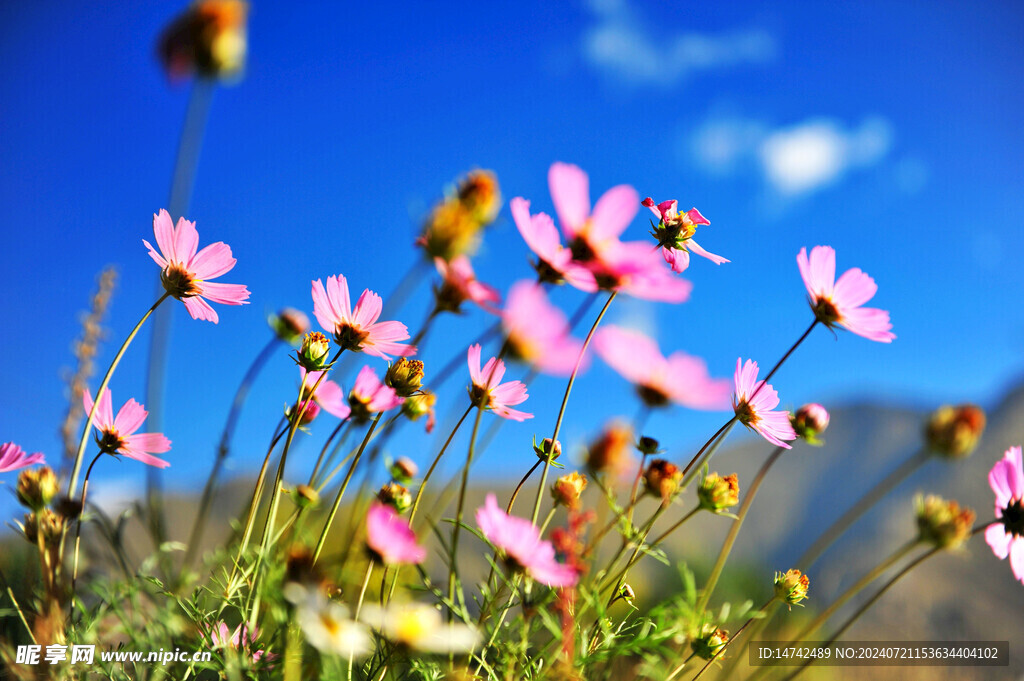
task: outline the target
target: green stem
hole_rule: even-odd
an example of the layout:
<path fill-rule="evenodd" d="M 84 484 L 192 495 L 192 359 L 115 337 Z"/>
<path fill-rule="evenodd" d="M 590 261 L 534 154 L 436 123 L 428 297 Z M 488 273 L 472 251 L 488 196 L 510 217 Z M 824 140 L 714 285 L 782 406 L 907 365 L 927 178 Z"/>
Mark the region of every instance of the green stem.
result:
<path fill-rule="evenodd" d="M 752 482 L 746 494 L 717 559 L 707 583 L 695 608 L 695 612 L 700 613 L 704 612 L 709 601 L 745 519 L 760 486 L 773 464 L 787 448 L 777 447 L 765 462 Z"/>
<path fill-rule="evenodd" d="M 327 452 L 335 437 L 346 427 L 345 434 L 339 441 L 339 445 L 345 442 L 347 438 L 348 431 L 351 427 L 353 422 L 349 416 L 341 420 L 329 436 L 321 450 L 311 474 L 307 485 L 314 488 L 316 481 L 316 477 L 325 458 Z"/>
<path fill-rule="evenodd" d="M 470 467 L 472 463 L 475 449 L 475 444 L 484 409 L 478 406 L 476 416 L 469 443 L 466 462 L 462 472 L 461 484 L 457 504 L 455 522 L 452 533 L 449 573 L 449 601 L 454 604 L 455 600 L 456 574 L 456 562 L 459 539 Z"/>
<path fill-rule="evenodd" d="M 370 560 L 361 586 L 354 615 L 354 619 L 358 621 L 365 596 L 372 574 L 374 566 L 373 560 Z M 353 672 L 353 662 L 354 656 L 350 655 L 348 659 L 348 678 L 351 679 Z"/>
<path fill-rule="evenodd" d="M 411 526 L 419 507 L 426 485 L 457 432 L 473 408 L 472 403 L 466 410 L 453 429 L 427 471 L 419 486 L 410 512 L 409 521 L 410 526 Z"/>
<path fill-rule="evenodd" d="M 75 541 L 70 600 L 69 613 L 73 613 L 76 593 L 76 588 L 79 564 L 80 546 L 80 538 L 81 528 L 85 511 L 86 497 L 88 488 L 88 484 L 93 468 L 103 454 L 101 450 L 93 459 L 88 467 L 84 478 L 80 503 L 81 508 L 76 525 Z"/>

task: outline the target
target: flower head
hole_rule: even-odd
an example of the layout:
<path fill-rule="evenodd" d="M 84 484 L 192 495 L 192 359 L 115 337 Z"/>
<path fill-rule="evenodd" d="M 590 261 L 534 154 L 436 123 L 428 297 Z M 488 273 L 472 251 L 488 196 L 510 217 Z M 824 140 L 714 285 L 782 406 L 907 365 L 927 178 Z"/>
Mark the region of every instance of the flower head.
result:
<path fill-rule="evenodd" d="M 678 213 L 676 200 L 664 201 L 656 205 L 651 197 L 647 197 L 640 203 L 647 208 L 659 219 L 652 234 L 657 239 L 665 260 L 675 272 L 681 273 L 689 266 L 689 253 L 692 252 L 706 258 L 719 265 L 731 261 L 706 251 L 692 239 L 696 232 L 698 226 L 711 224 L 695 207 L 684 213 Z"/>
<path fill-rule="evenodd" d="M 690 643 L 692 651 L 699 657 L 706 660 L 711 660 L 729 643 L 729 632 L 710 623 L 704 625 L 699 633 L 693 637 Z"/>
<path fill-rule="evenodd" d="M 405 649 L 437 654 L 469 652 L 480 642 L 480 635 L 477 630 L 467 625 L 458 623 L 446 623 L 437 608 L 421 603 L 392 603 L 385 607 L 369 604 L 365 606 L 360 616 L 360 620 L 381 634 L 385 638 Z"/>
<path fill-rule="evenodd" d="M 434 206 L 424 225 L 423 230 L 417 242 L 431 258 L 439 257 L 449 261 L 461 255 L 472 253 L 478 245 L 482 229 L 496 218 L 501 204 L 500 190 L 496 176 L 490 171 L 474 170 L 460 180 L 456 189 Z"/>
<path fill-rule="evenodd" d="M 409 397 L 420 391 L 424 375 L 424 363 L 419 360 L 410 360 L 405 357 L 400 357 L 389 366 L 385 374 L 385 383 L 394 389 L 397 394 L 402 397 Z"/>
<path fill-rule="evenodd" d="M 98 398 L 93 424 L 99 432 L 96 439 L 101 450 L 112 455 L 120 454 L 159 468 L 169 467 L 169 462 L 150 455 L 170 451 L 171 441 L 160 433 L 136 433 L 149 414 L 140 403 L 131 399 L 122 406 L 115 419 L 113 414 L 111 392 L 108 388 Z M 87 388 L 83 394 L 83 402 L 86 415 L 91 413 L 94 403 L 90 392 Z"/>
<path fill-rule="evenodd" d="M 201 0 L 191 6 L 163 31 L 159 39 L 158 50 L 159 56 L 171 79 L 181 79 L 195 72 L 204 77 L 227 79 L 237 78 L 244 68 L 247 50 L 246 23 L 249 5 L 241 0 Z"/>
<path fill-rule="evenodd" d="M 988 477 L 989 483 L 995 495 L 995 516 L 1002 522 L 988 526 L 985 537 L 994 554 L 1001 560 L 1009 556 L 1011 568 L 1016 579 L 1024 583 L 1024 462 L 1020 445 L 1008 449 L 1001 460 L 996 463 L 990 471 Z"/>
<path fill-rule="evenodd" d="M 9 472 L 37 464 L 45 463 L 43 454 L 38 452 L 30 455 L 25 452 L 21 447 L 12 442 L 8 442 L 0 445 L 0 473 L 4 473 Z"/>
<path fill-rule="evenodd" d="M 403 514 L 411 507 L 413 500 L 411 493 L 408 488 L 398 482 L 391 481 L 382 486 L 378 491 L 376 495 L 379 502 L 392 509 L 399 514 Z"/>
<path fill-rule="evenodd" d="M 351 408 L 352 417 L 363 422 L 376 413 L 387 411 L 403 404 L 404 398 L 398 396 L 395 390 L 381 381 L 374 370 L 369 366 L 364 366 L 357 376 L 349 397 L 349 404 Z"/>
<path fill-rule="evenodd" d="M 426 558 L 426 549 L 416 543 L 416 538 L 407 521 L 403 519 L 389 506 L 377 502 L 372 504 L 366 516 L 367 548 L 374 560 L 387 565 L 419 564 Z"/>
<path fill-rule="evenodd" d="M 727 408 L 729 403 L 729 384 L 727 379 L 714 379 L 710 377 L 705 362 L 701 359 L 678 351 L 665 358 L 654 341 L 641 333 L 610 325 L 599 331 L 594 340 L 596 350 L 603 360 L 634 385 L 641 400 L 650 407 L 659 407 L 674 403 L 695 409 L 715 410 Z"/>
<path fill-rule="evenodd" d="M 475 344 L 468 348 L 467 360 L 472 383 L 470 394 L 471 399 L 478 408 L 491 410 L 499 416 L 510 420 L 523 421 L 534 415 L 509 408 L 524 402 L 528 397 L 526 386 L 520 380 L 512 381 L 502 384 L 501 380 L 505 372 L 505 364 L 501 359 L 491 358 L 481 369 L 481 345 Z"/>
<path fill-rule="evenodd" d="M 570 249 L 562 246 L 557 228 L 549 215 L 541 213 L 531 216 L 529 210 L 530 202 L 520 197 L 516 197 L 509 203 L 514 222 L 527 245 L 538 259 L 534 266 L 538 274 L 538 281 L 559 284 L 566 282 L 578 289 L 592 293 L 598 289 L 593 273 L 584 266 L 574 260 Z"/>
<path fill-rule="evenodd" d="M 549 542 L 542 539 L 538 528 L 530 521 L 507 514 L 499 508 L 494 493 L 486 496 L 485 505 L 476 510 L 476 521 L 483 534 L 495 547 L 501 551 L 513 569 L 521 569 L 537 582 L 555 587 L 573 586 L 578 578 L 576 571 L 569 566 L 557 562 L 553 545 Z"/>
<path fill-rule="evenodd" d="M 739 492 L 738 477 L 735 473 L 723 477 L 716 473 L 709 473 L 701 482 L 697 490 L 698 499 L 701 507 L 705 509 L 716 513 L 735 506 L 739 503 Z"/>
<path fill-rule="evenodd" d="M 973 510 L 961 506 L 954 500 L 947 500 L 935 495 L 918 495 L 915 500 L 916 516 L 920 540 L 940 548 L 958 548 L 970 538 L 975 515 Z"/>
<path fill-rule="evenodd" d="M 467 300 L 496 315 L 499 310 L 494 306 L 501 303 L 501 296 L 497 289 L 478 280 L 468 257 L 460 254 L 449 261 L 439 257 L 435 259 L 435 265 L 442 278 L 442 285 L 434 291 L 438 309 L 454 312 L 459 312 L 462 303 Z"/>
<path fill-rule="evenodd" d="M 281 340 L 294 346 L 300 344 L 304 336 L 309 330 L 310 322 L 307 315 L 301 311 L 293 308 L 284 308 L 277 313 L 268 316 L 268 324 L 276 336 Z"/>
<path fill-rule="evenodd" d="M 409 338 L 408 328 L 398 321 L 378 321 L 383 307 L 381 296 L 368 289 L 364 290 L 353 309 L 351 303 L 347 281 L 343 275 L 327 277 L 326 287 L 320 278 L 312 282 L 312 295 L 314 303 L 314 314 L 322 328 L 331 333 L 341 349 L 360 352 L 387 359 L 392 355 L 410 356 L 415 353 L 415 347 L 400 343 Z"/>
<path fill-rule="evenodd" d="M 775 597 L 790 605 L 799 605 L 807 598 L 809 583 L 809 578 L 798 569 L 791 569 L 784 573 L 775 572 L 774 587 Z"/>
<path fill-rule="evenodd" d="M 350 619 L 347 608 L 340 604 L 328 601 L 316 592 L 303 591 L 304 596 L 298 604 L 296 619 L 306 638 L 307 642 L 320 652 L 346 658 L 350 657 L 361 658 L 374 651 L 372 638 L 365 626 Z"/>
<path fill-rule="evenodd" d="M 663 459 L 652 459 L 644 473 L 644 482 L 646 492 L 667 502 L 679 492 L 683 477 L 683 472 L 675 465 Z"/>
<path fill-rule="evenodd" d="M 330 361 L 330 341 L 323 333 L 316 331 L 305 334 L 296 356 L 296 363 L 309 371 L 319 371 L 327 367 Z"/>
<path fill-rule="evenodd" d="M 858 268 L 849 269 L 836 281 L 835 276 L 835 250 L 827 246 L 817 246 L 812 249 L 809 258 L 804 247 L 797 256 L 798 267 L 808 292 L 810 305 L 817 319 L 827 326 L 839 325 L 856 334 L 878 342 L 891 342 L 896 336 L 890 331 L 892 327 L 888 311 L 862 307 L 877 292 L 877 286 L 872 278 Z"/>
<path fill-rule="evenodd" d="M 552 486 L 552 495 L 557 506 L 562 505 L 572 510 L 578 510 L 580 506 L 581 496 L 587 485 L 587 477 L 575 471 L 559 477 Z"/>
<path fill-rule="evenodd" d="M 300 379 L 304 380 L 303 399 L 308 400 L 315 385 L 316 390 L 312 397 L 317 406 L 340 419 L 346 419 L 352 411 L 347 403 L 343 388 L 337 383 L 326 378 L 321 378 L 325 373 L 321 371 L 307 371 L 300 366 Z"/>
<path fill-rule="evenodd" d="M 198 251 L 199 236 L 194 223 L 180 218 L 175 228 L 168 212 L 162 209 L 154 217 L 154 232 L 159 252 L 148 241 L 143 240 L 151 258 L 162 268 L 161 279 L 165 291 L 173 297 L 182 301 L 192 318 L 217 323 L 219 318 L 216 312 L 207 301 L 230 305 L 245 304 L 250 294 L 245 285 L 217 283 L 209 281 L 230 271 L 236 263 L 229 246 L 222 242 L 216 242 Z"/>
<path fill-rule="evenodd" d="M 46 465 L 38 468 L 22 470 L 18 477 L 16 492 L 20 503 L 34 511 L 39 511 L 48 506 L 59 491 L 60 484 L 54 470 Z"/>
<path fill-rule="evenodd" d="M 734 377 L 735 391 L 733 402 L 734 410 L 739 421 L 749 428 L 754 430 L 771 443 L 786 448 L 791 448 L 782 440 L 794 440 L 798 437 L 789 420 L 789 411 L 773 411 L 780 401 L 777 393 L 772 386 L 761 381 L 757 381 L 758 367 L 757 363 L 748 359 L 745 365 L 739 357 Z"/>
<path fill-rule="evenodd" d="M 975 449 L 987 423 L 985 413 L 981 408 L 971 404 L 955 406 L 944 405 L 932 413 L 925 427 L 925 441 L 930 450 L 942 456 L 955 459 L 969 456 Z"/>
<path fill-rule="evenodd" d="M 432 432 L 436 421 L 435 407 L 437 399 L 436 394 L 426 389 L 421 389 L 418 393 L 406 398 L 402 406 L 402 412 L 409 420 L 415 421 L 426 415 L 425 429 L 428 434 Z"/>
<path fill-rule="evenodd" d="M 801 406 L 790 418 L 790 422 L 798 436 L 804 439 L 808 444 L 817 445 L 823 444 L 820 436 L 827 428 L 831 417 L 828 412 L 821 404 L 812 403 Z"/>
<path fill-rule="evenodd" d="M 457 184 L 456 197 L 459 202 L 473 217 L 481 226 L 485 226 L 494 221 L 500 210 L 502 199 L 498 180 L 494 172 L 489 170 L 476 169 L 467 173 Z"/>
<path fill-rule="evenodd" d="M 256 651 L 254 645 L 258 636 L 258 628 L 253 627 L 251 631 L 246 623 L 242 623 L 231 632 L 227 624 L 221 620 L 210 632 L 210 640 L 215 648 L 225 648 L 248 653 L 252 662 L 256 663 L 264 658 L 268 660 L 276 659 L 277 655 L 260 649 Z"/>
<path fill-rule="evenodd" d="M 627 423 L 620 421 L 612 421 L 604 427 L 600 434 L 587 448 L 587 456 L 586 461 L 588 469 L 594 473 L 607 473 L 613 480 L 621 477 L 629 470 L 633 469 L 631 451 L 635 440 L 633 430 Z"/>
<path fill-rule="evenodd" d="M 560 309 L 551 304 L 541 286 L 529 281 L 520 281 L 513 285 L 509 292 L 506 305 L 501 314 L 501 322 L 512 356 L 534 366 L 542 372 L 559 376 L 567 376 L 571 374 L 580 356 L 582 343 L 571 336 L 568 321 Z M 588 360 L 585 355 L 581 369 Z"/>

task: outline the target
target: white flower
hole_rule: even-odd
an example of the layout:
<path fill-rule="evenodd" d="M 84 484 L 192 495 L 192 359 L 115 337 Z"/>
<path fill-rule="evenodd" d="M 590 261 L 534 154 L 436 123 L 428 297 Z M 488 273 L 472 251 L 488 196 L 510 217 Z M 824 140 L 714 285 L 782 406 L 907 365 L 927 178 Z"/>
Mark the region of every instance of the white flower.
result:
<path fill-rule="evenodd" d="M 373 650 L 372 638 L 366 627 L 349 618 L 348 609 L 342 605 L 328 601 L 320 596 L 313 596 L 300 604 L 297 613 L 297 620 L 309 644 L 322 653 L 357 658 L 370 654 Z"/>
<path fill-rule="evenodd" d="M 420 651 L 434 653 L 447 653 L 470 652 L 480 641 L 480 633 L 473 628 L 464 624 L 443 622 L 440 612 L 432 606 L 420 603 L 404 603 L 402 604 L 391 604 L 383 608 L 373 605 L 364 606 L 360 620 L 379 632 L 384 637 L 397 644 Z"/>

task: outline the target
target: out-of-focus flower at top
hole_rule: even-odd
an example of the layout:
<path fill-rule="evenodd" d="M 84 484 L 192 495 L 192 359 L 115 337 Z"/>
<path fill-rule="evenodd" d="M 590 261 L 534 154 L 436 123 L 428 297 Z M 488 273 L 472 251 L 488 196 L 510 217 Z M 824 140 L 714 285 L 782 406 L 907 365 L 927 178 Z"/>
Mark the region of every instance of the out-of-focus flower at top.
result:
<path fill-rule="evenodd" d="M 839 325 L 856 334 L 878 342 L 890 342 L 897 337 L 890 331 L 892 327 L 888 311 L 861 307 L 877 293 L 877 286 L 872 278 L 858 268 L 848 270 L 836 280 L 835 275 L 835 250 L 827 246 L 815 246 L 809 256 L 803 247 L 797 257 L 799 270 L 808 292 L 810 305 L 817 319 L 830 328 Z"/>
<path fill-rule="evenodd" d="M 43 453 L 38 453 L 28 454 L 19 446 L 11 441 L 0 445 L 0 473 L 6 473 L 33 465 L 45 463 Z"/>
<path fill-rule="evenodd" d="M 514 222 L 527 245 L 538 259 L 534 265 L 540 282 L 559 284 L 566 282 L 578 289 L 588 292 L 597 291 L 597 285 L 592 272 L 574 260 L 570 249 L 562 246 L 557 228 L 549 215 L 541 213 L 531 216 L 529 212 L 530 202 L 520 197 L 516 197 L 509 203 Z"/>
<path fill-rule="evenodd" d="M 230 305 L 241 305 L 246 303 L 250 294 L 245 285 L 217 283 L 208 281 L 229 272 L 237 264 L 229 246 L 222 242 L 216 242 L 198 251 L 199 236 L 194 223 L 181 218 L 175 227 L 168 212 L 162 209 L 154 217 L 154 232 L 159 252 L 148 241 L 142 240 L 150 256 L 162 268 L 161 279 L 165 291 L 173 297 L 182 301 L 192 318 L 217 323 L 219 318 L 216 312 L 207 301 Z"/>
<path fill-rule="evenodd" d="M 509 407 L 524 403 L 528 397 L 526 385 L 517 380 L 504 383 L 500 383 L 506 371 L 504 361 L 491 357 L 481 369 L 481 345 L 475 344 L 469 347 L 467 354 L 467 362 L 472 383 L 470 390 L 470 397 L 474 405 L 481 409 L 487 409 L 504 418 L 516 421 L 522 421 L 533 418 L 532 414 L 512 409 Z"/>
<path fill-rule="evenodd" d="M 276 336 L 281 340 L 294 346 L 299 346 L 305 334 L 309 331 L 310 323 L 308 316 L 301 311 L 293 308 L 283 308 L 278 313 L 268 316 L 268 324 Z"/>
<path fill-rule="evenodd" d="M 426 549 L 417 543 L 415 535 L 407 522 L 391 507 L 378 502 L 371 505 L 366 517 L 366 545 L 372 559 L 385 565 L 417 564 L 423 562 L 427 554 Z"/>
<path fill-rule="evenodd" d="M 925 425 L 925 442 L 930 451 L 948 458 L 961 458 L 969 456 L 977 445 L 984 431 L 986 424 L 985 412 L 978 406 L 971 404 L 964 404 L 959 406 L 943 405 L 932 413 Z"/>
<path fill-rule="evenodd" d="M 113 414 L 111 392 L 108 388 L 98 398 L 93 424 L 98 431 L 97 444 L 103 452 L 114 455 L 120 454 L 159 468 L 169 467 L 169 462 L 150 455 L 168 452 L 171 447 L 171 441 L 161 433 L 136 433 L 149 414 L 143 406 L 132 398 L 124 404 L 115 418 Z M 88 388 L 83 395 L 83 404 L 86 414 L 92 412 L 94 402 Z"/>
<path fill-rule="evenodd" d="M 790 421 L 788 411 L 773 411 L 780 401 L 777 393 L 771 385 L 757 380 L 758 366 L 756 362 L 747 359 L 745 365 L 739 357 L 734 376 L 735 392 L 733 403 L 735 413 L 739 421 L 749 428 L 753 429 L 771 443 L 789 449 L 791 447 L 782 440 L 794 440 L 798 437 Z"/>
<path fill-rule="evenodd" d="M 648 197 L 642 202 L 659 220 L 652 234 L 657 240 L 665 260 L 675 272 L 682 273 L 688 266 L 690 261 L 688 253 L 692 252 L 717 264 L 731 262 L 725 258 L 706 251 L 693 240 L 698 226 L 711 224 L 695 207 L 684 213 L 677 212 L 677 200 L 664 201 L 656 205 L 652 198 Z"/>
<path fill-rule="evenodd" d="M 476 521 L 484 536 L 501 552 L 512 569 L 525 571 L 530 577 L 540 583 L 555 587 L 573 586 L 578 578 L 577 571 L 570 566 L 557 562 L 553 545 L 542 538 L 539 530 L 531 521 L 506 514 L 498 505 L 494 494 L 487 494 L 485 505 L 476 510 Z"/>
<path fill-rule="evenodd" d="M 440 287 L 435 289 L 435 297 L 438 309 L 453 312 L 459 312 L 462 303 L 468 300 L 476 304 L 485 310 L 497 315 L 499 310 L 494 306 L 501 303 L 501 296 L 497 289 L 478 280 L 468 257 L 460 255 L 448 261 L 442 258 L 435 258 L 435 264 L 443 279 Z"/>
<path fill-rule="evenodd" d="M 204 77 L 231 81 L 239 79 L 244 69 L 247 52 L 247 18 L 249 7 L 247 3 L 240 0 L 201 0 L 192 5 L 168 25 L 161 34 L 158 41 L 158 56 L 171 79 L 182 79 L 194 74 Z"/>
<path fill-rule="evenodd" d="M 524 280 L 513 285 L 509 292 L 505 307 L 501 313 L 501 323 L 508 345 L 510 356 L 533 366 L 542 372 L 558 376 L 567 376 L 572 373 L 582 349 L 582 343 L 571 336 L 568 321 L 562 311 L 551 303 L 540 285 Z M 581 371 L 589 364 L 588 358 L 584 356 Z"/>
<path fill-rule="evenodd" d="M 1000 522 L 991 525 L 986 529 L 985 538 L 995 555 L 1002 560 L 1009 556 L 1011 568 L 1016 579 L 1024 583 L 1024 459 L 1020 445 L 1008 449 L 1001 460 L 996 463 L 990 471 L 988 478 L 992 490 L 995 495 L 995 516 Z"/>
<path fill-rule="evenodd" d="M 410 338 L 406 325 L 396 321 L 378 321 L 383 306 L 381 297 L 369 289 L 364 290 L 354 308 L 351 304 L 348 283 L 343 275 L 328 277 L 326 285 L 319 279 L 312 282 L 312 295 L 314 303 L 314 314 L 321 326 L 332 335 L 342 350 L 356 351 L 387 359 L 392 355 L 409 356 L 415 354 L 415 347 L 400 342 Z"/>
<path fill-rule="evenodd" d="M 483 228 L 495 220 L 500 210 L 502 201 L 500 187 L 495 173 L 488 170 L 477 169 L 469 172 L 458 183 L 456 197 L 459 202 Z"/>
<path fill-rule="evenodd" d="M 440 258 L 449 261 L 461 255 L 471 255 L 479 245 L 481 231 L 496 218 L 501 205 L 501 195 L 497 179 L 493 172 L 485 170 L 474 170 L 461 179 L 454 191 L 449 191 L 447 196 L 435 205 L 426 219 L 420 236 L 415 243 L 422 247 L 429 258 Z"/>
<path fill-rule="evenodd" d="M 598 331 L 594 340 L 595 348 L 604 361 L 634 385 L 641 400 L 649 407 L 661 407 L 674 403 L 694 409 L 711 410 L 723 410 L 729 407 L 730 382 L 726 379 L 712 379 L 703 360 L 678 351 L 665 358 L 654 341 L 641 333 L 610 325 Z"/>

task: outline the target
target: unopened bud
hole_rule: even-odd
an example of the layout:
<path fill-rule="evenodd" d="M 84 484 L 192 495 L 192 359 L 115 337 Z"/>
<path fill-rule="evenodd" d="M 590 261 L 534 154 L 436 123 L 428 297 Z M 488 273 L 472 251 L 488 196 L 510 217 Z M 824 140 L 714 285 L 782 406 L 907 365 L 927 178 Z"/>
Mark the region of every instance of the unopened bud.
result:
<path fill-rule="evenodd" d="M 695 636 L 691 641 L 691 648 L 695 655 L 705 660 L 709 660 L 715 657 L 729 642 L 729 634 L 726 630 L 719 628 L 712 624 L 706 624 L 699 635 Z"/>
<path fill-rule="evenodd" d="M 816 445 L 823 444 L 819 437 L 827 428 L 830 418 L 828 411 L 821 404 L 811 403 L 800 407 L 790 418 L 791 424 L 795 432 L 809 444 Z"/>
<path fill-rule="evenodd" d="M 437 395 L 424 388 L 421 392 L 410 397 L 405 400 L 402 405 L 402 413 L 413 422 L 424 416 L 428 417 L 426 425 L 426 430 L 428 433 L 432 432 L 435 421 L 435 406 L 437 399 Z"/>
<path fill-rule="evenodd" d="M 381 503 L 391 507 L 399 514 L 403 513 L 411 507 L 413 500 L 410 492 L 405 486 L 392 482 L 384 485 L 377 493 L 377 498 Z"/>
<path fill-rule="evenodd" d="M 935 495 L 917 495 L 915 502 L 917 523 L 920 540 L 939 548 L 959 548 L 970 536 L 975 517 L 974 511 L 968 508 L 963 508 L 954 500 L 947 500 Z"/>
<path fill-rule="evenodd" d="M 697 490 L 698 499 L 701 507 L 710 511 L 715 512 L 736 506 L 739 502 L 739 491 L 738 478 L 735 473 L 723 477 L 716 473 L 710 473 L 703 480 Z"/>
<path fill-rule="evenodd" d="M 631 447 L 633 442 L 633 432 L 629 426 L 621 422 L 613 422 L 604 429 L 599 437 L 587 449 L 587 468 L 596 473 L 609 473 L 615 476 L 620 475 L 629 464 Z"/>
<path fill-rule="evenodd" d="M 34 511 L 38 511 L 47 506 L 59 491 L 59 484 L 55 473 L 51 468 L 44 466 L 38 468 L 24 469 L 19 475 L 17 485 L 17 495 L 21 504 Z"/>
<path fill-rule="evenodd" d="M 313 399 L 304 401 L 286 409 L 286 416 L 291 423 L 297 414 L 301 414 L 299 421 L 299 426 L 304 426 L 309 424 L 317 417 L 320 412 L 320 408 Z"/>
<path fill-rule="evenodd" d="M 295 499 L 297 504 L 302 508 L 314 508 L 319 504 L 320 498 L 319 494 L 315 489 L 310 486 L 303 484 L 295 487 Z"/>
<path fill-rule="evenodd" d="M 24 518 L 24 532 L 26 540 L 33 544 L 39 543 L 40 538 L 48 546 L 53 546 L 59 543 L 63 534 L 64 518 L 50 509 L 44 509 L 40 512 L 26 514 Z"/>
<path fill-rule="evenodd" d="M 665 501 L 671 499 L 679 491 L 683 476 L 682 471 L 675 465 L 663 459 L 653 459 L 644 474 L 645 487 L 648 493 Z"/>
<path fill-rule="evenodd" d="M 278 338 L 287 343 L 297 346 L 310 327 L 309 317 L 300 310 L 292 308 L 283 308 L 278 313 L 268 316 L 268 324 Z"/>
<path fill-rule="evenodd" d="M 802 601 L 807 598 L 809 583 L 809 578 L 799 570 L 795 569 L 791 569 L 784 573 L 778 572 L 775 573 L 774 587 L 775 596 L 789 605 L 800 605 Z"/>
<path fill-rule="evenodd" d="M 297 362 L 308 371 L 322 371 L 329 361 L 330 347 L 330 341 L 322 332 L 313 332 L 305 334 L 297 355 Z"/>
<path fill-rule="evenodd" d="M 652 455 L 658 453 L 660 445 L 658 440 L 651 437 L 644 436 L 640 438 L 637 448 L 643 455 Z"/>
<path fill-rule="evenodd" d="M 558 478 L 553 485 L 552 490 L 552 495 L 556 504 L 560 504 L 572 510 L 578 509 L 580 505 L 580 500 L 582 493 L 586 487 L 588 482 L 586 476 L 574 471 Z"/>
<path fill-rule="evenodd" d="M 390 466 L 389 471 L 393 479 L 400 484 L 406 484 L 418 475 L 418 467 L 416 463 L 409 458 L 403 456 L 394 461 Z"/>
<path fill-rule="evenodd" d="M 547 461 L 549 456 L 551 461 L 557 460 L 562 455 L 562 447 L 559 441 L 554 441 L 550 438 L 544 438 L 539 446 L 534 445 L 534 450 L 540 460 Z"/>
<path fill-rule="evenodd" d="M 427 219 L 417 245 L 423 247 L 427 256 L 432 260 L 438 257 L 450 261 L 460 255 L 472 253 L 477 247 L 481 225 L 469 209 L 456 199 L 446 199 L 434 207 Z"/>
<path fill-rule="evenodd" d="M 933 412 L 926 425 L 925 432 L 926 443 L 930 450 L 940 455 L 951 458 L 961 458 L 969 456 L 975 448 L 985 428 L 986 420 L 984 410 L 974 405 L 967 404 L 958 406 L 945 405 Z"/>
<path fill-rule="evenodd" d="M 420 390 L 424 374 L 424 366 L 421 360 L 410 360 L 405 357 L 401 357 L 390 365 L 385 375 L 385 383 L 394 390 L 399 397 L 409 397 Z"/>

